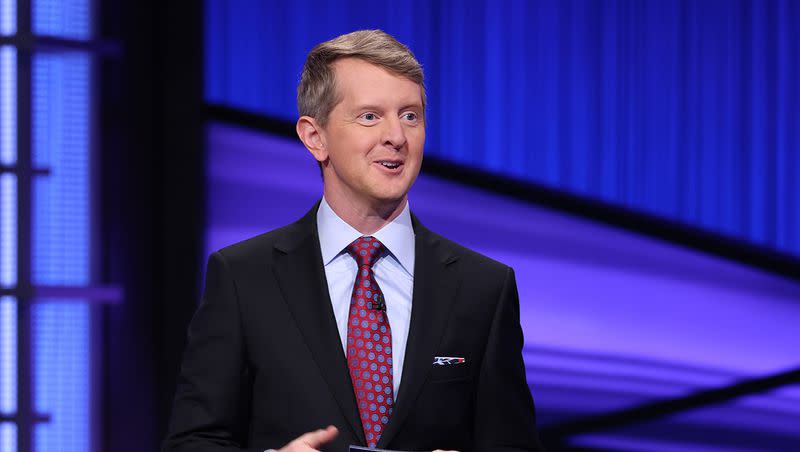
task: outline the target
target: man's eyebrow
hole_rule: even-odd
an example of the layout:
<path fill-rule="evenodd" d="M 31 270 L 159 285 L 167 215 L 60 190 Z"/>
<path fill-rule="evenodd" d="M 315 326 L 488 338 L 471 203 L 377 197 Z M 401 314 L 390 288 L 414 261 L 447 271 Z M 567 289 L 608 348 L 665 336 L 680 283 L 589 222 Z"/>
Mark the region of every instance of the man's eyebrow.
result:
<path fill-rule="evenodd" d="M 417 109 L 421 110 L 423 108 L 422 107 L 421 103 L 417 102 L 412 102 L 407 104 L 400 108 L 400 110 L 413 109 Z"/>
<path fill-rule="evenodd" d="M 384 107 L 379 106 L 374 104 L 359 104 L 352 108 L 353 112 L 358 112 L 368 110 L 380 111 L 384 111 Z M 409 109 L 417 109 L 422 110 L 422 105 L 418 102 L 410 102 L 402 105 L 399 109 L 401 111 Z"/>
<path fill-rule="evenodd" d="M 359 105 L 355 105 L 352 109 L 353 111 L 374 110 L 379 110 L 377 111 L 383 110 L 382 107 L 372 104 L 357 104 Z"/>

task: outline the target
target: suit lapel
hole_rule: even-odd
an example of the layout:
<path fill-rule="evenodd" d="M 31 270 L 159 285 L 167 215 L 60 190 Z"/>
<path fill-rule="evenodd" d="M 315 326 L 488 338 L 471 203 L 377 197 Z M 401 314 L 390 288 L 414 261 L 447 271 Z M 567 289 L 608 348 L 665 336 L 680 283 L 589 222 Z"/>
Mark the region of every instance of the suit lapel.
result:
<path fill-rule="evenodd" d="M 323 266 L 316 225 L 317 204 L 306 216 L 293 226 L 297 229 L 284 240 L 277 243 L 276 264 L 273 268 L 284 298 L 300 330 L 323 377 L 327 383 L 344 416 L 348 421 L 356 437 L 365 445 L 365 440 L 344 352 L 342 348 L 330 298 Z"/>
<path fill-rule="evenodd" d="M 440 342 L 448 320 L 459 282 L 458 276 L 455 270 L 457 258 L 440 238 L 429 232 L 412 214 L 412 220 L 416 236 L 415 243 L 415 263 L 411 318 L 401 381 L 393 414 L 377 445 L 378 448 L 386 448 L 399 429 L 412 408 L 432 366 L 434 355 Z"/>

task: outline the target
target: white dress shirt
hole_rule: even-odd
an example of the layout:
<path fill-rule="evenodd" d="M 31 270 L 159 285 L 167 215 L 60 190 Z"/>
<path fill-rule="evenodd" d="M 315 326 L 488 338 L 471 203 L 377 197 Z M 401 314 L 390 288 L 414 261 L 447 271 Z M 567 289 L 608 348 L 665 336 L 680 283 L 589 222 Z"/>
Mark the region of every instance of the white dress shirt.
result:
<path fill-rule="evenodd" d="M 388 251 L 372 265 L 376 280 L 384 296 L 392 339 L 393 377 L 394 394 L 396 398 L 402 375 L 402 371 L 411 315 L 415 250 L 415 241 L 408 202 L 399 216 L 376 232 L 371 235 L 380 240 Z M 317 215 L 317 224 L 322 257 L 331 301 L 343 349 L 346 351 L 347 328 L 351 298 L 358 267 L 356 260 L 344 249 L 352 242 L 363 235 L 340 218 L 323 198 L 320 204 Z"/>

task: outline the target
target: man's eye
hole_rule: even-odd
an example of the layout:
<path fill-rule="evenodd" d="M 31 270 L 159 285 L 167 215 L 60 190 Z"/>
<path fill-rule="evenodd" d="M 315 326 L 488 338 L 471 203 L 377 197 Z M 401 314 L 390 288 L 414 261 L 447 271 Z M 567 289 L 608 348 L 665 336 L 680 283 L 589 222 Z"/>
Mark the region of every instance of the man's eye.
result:
<path fill-rule="evenodd" d="M 405 113 L 403 116 L 404 119 L 410 121 L 416 121 L 417 119 L 417 114 L 412 112 L 408 112 L 410 113 Z"/>
<path fill-rule="evenodd" d="M 362 115 L 362 118 L 367 121 L 373 121 L 377 119 L 377 118 L 376 114 L 372 113 L 366 113 Z"/>

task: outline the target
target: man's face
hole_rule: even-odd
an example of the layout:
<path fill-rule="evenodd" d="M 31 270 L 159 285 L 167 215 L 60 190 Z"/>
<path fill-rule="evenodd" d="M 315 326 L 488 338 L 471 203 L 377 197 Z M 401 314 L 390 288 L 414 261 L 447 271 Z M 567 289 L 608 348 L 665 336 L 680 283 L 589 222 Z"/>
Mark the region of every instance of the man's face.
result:
<path fill-rule="evenodd" d="M 347 58 L 334 62 L 337 91 L 340 101 L 331 112 L 328 122 L 321 133 L 327 156 L 323 163 L 324 180 L 326 196 L 332 196 L 355 203 L 354 207 L 379 210 L 404 200 L 421 167 L 425 132 L 420 86 L 414 82 L 359 59 Z"/>

